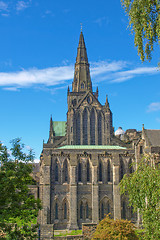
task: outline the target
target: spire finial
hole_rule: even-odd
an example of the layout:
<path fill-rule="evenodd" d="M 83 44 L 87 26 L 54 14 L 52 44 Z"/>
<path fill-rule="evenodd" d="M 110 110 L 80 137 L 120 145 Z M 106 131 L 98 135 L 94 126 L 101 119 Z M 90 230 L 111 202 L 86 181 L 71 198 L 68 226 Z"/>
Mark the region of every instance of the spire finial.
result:
<path fill-rule="evenodd" d="M 81 27 L 81 33 L 82 31 L 82 23 L 80 23 Z"/>

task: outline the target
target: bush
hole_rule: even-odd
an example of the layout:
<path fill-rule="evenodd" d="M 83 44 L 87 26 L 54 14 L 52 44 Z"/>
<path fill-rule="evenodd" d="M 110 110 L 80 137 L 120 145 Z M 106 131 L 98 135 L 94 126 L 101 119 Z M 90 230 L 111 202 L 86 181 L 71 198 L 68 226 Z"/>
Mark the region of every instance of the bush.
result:
<path fill-rule="evenodd" d="M 135 228 L 134 224 L 131 223 L 131 221 L 125 220 L 114 220 L 109 217 L 109 215 L 107 215 L 98 225 L 96 230 L 93 236 L 92 240 L 131 240 L 137 240 L 139 239 L 135 232 Z"/>

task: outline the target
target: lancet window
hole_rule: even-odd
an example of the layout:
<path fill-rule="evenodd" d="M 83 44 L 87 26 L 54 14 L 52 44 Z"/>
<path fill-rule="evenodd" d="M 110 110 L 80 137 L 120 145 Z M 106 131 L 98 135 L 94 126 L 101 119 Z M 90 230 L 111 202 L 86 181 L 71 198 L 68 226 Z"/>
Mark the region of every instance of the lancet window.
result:
<path fill-rule="evenodd" d="M 100 112 L 98 115 L 98 145 L 102 145 L 102 116 Z"/>
<path fill-rule="evenodd" d="M 124 171 L 124 164 L 122 158 L 120 161 L 120 181 L 122 179 L 125 172 Z"/>
<path fill-rule="evenodd" d="M 90 133 L 91 145 L 95 145 L 95 113 L 93 109 L 92 110 L 90 116 Z"/>
<path fill-rule="evenodd" d="M 82 165 L 79 161 L 78 166 L 78 181 L 81 182 L 82 180 Z"/>
<path fill-rule="evenodd" d="M 108 161 L 107 168 L 107 181 L 110 182 L 111 180 L 111 170 L 110 161 Z"/>
<path fill-rule="evenodd" d="M 63 182 L 68 182 L 68 165 L 67 160 L 64 161 L 63 170 Z"/>
<path fill-rule="evenodd" d="M 88 114 L 86 108 L 85 109 L 83 113 L 83 145 L 88 145 Z"/>
<path fill-rule="evenodd" d="M 59 171 L 58 162 L 56 160 L 55 167 L 55 181 L 58 181 L 59 177 Z"/>
<path fill-rule="evenodd" d="M 88 160 L 87 162 L 87 182 L 91 181 L 90 180 L 90 165 Z"/>
<path fill-rule="evenodd" d="M 99 171 L 98 178 L 99 176 L 99 181 L 102 181 L 102 164 L 103 163 L 99 162 Z"/>
<path fill-rule="evenodd" d="M 76 145 L 80 145 L 80 114 L 79 112 L 76 116 Z"/>
<path fill-rule="evenodd" d="M 58 203 L 56 201 L 55 208 L 55 219 L 58 219 Z"/>

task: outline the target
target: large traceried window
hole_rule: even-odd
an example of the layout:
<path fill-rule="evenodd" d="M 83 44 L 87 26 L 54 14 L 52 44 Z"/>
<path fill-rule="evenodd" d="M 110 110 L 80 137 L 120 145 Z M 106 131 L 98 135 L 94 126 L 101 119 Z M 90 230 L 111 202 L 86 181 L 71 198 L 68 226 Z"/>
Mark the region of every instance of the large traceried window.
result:
<path fill-rule="evenodd" d="M 86 108 L 85 109 L 83 113 L 83 145 L 88 145 L 88 114 Z"/>
<path fill-rule="evenodd" d="M 92 109 L 90 116 L 90 138 L 91 140 L 90 139 L 91 145 L 95 145 L 95 111 Z"/>
<path fill-rule="evenodd" d="M 98 115 L 98 145 L 102 145 L 102 116 L 100 112 Z"/>
<path fill-rule="evenodd" d="M 80 145 L 80 113 L 77 113 L 76 118 L 76 145 Z"/>

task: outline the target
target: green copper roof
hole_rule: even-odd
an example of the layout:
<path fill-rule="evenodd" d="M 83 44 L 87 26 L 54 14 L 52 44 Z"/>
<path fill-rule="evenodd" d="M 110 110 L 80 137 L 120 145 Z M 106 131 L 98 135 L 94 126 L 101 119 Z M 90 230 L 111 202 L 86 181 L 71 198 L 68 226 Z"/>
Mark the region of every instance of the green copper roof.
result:
<path fill-rule="evenodd" d="M 103 145 L 66 145 L 58 148 L 59 149 L 89 149 L 87 150 L 92 149 L 105 150 L 109 149 L 118 150 L 127 149 L 124 147 L 119 146 Z"/>
<path fill-rule="evenodd" d="M 53 121 L 53 129 L 56 137 L 57 136 L 65 136 L 66 134 L 66 122 L 64 121 Z"/>

